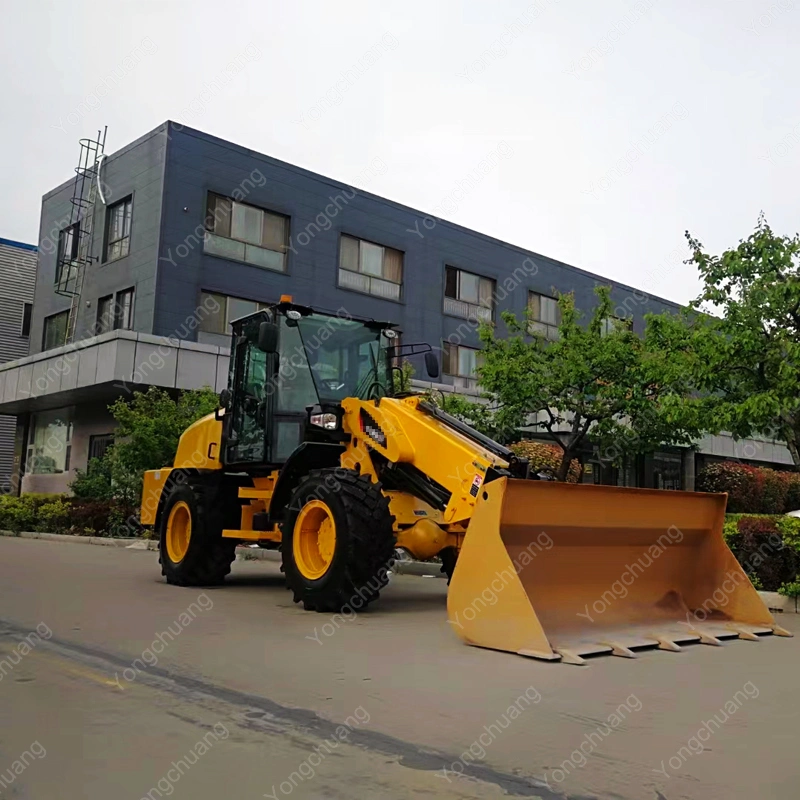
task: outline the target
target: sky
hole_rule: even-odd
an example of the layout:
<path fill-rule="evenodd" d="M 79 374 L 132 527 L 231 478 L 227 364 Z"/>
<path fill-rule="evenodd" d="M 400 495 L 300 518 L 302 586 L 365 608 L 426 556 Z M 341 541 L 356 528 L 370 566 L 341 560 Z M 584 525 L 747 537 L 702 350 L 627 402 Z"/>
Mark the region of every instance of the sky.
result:
<path fill-rule="evenodd" d="M 715 253 L 733 246 L 752 231 L 762 209 L 777 233 L 795 234 L 800 143 L 800 0 L 463 0 L 406 0 L 402 3 L 247 0 L 96 1 L 2 0 L 3 22 L 0 32 L 3 192 L 0 198 L 0 237 L 32 243 L 37 241 L 41 196 L 71 176 L 79 154 L 78 140 L 108 125 L 106 152 L 111 154 L 168 118 L 501 239 L 682 304 L 700 292 L 695 267 L 685 264 L 687 229 Z M 488 157 L 496 166 L 485 174 L 475 168 Z M 478 173 L 480 182 L 462 183 Z"/>

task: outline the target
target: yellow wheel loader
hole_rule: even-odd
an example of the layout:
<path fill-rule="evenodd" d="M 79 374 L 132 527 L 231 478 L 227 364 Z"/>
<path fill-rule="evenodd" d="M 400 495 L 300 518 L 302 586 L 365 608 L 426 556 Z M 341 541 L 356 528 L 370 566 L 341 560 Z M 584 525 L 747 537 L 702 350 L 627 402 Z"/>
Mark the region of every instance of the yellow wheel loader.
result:
<path fill-rule="evenodd" d="M 571 484 L 531 479 L 526 461 L 418 395 L 394 390 L 397 357 L 424 354 L 429 377 L 438 377 L 438 363 L 429 345 L 399 345 L 392 324 L 319 313 L 283 297 L 280 303 L 233 322 L 228 388 L 221 393 L 219 410 L 191 425 L 182 435 L 173 466 L 145 473 L 141 521 L 159 531 L 161 571 L 171 585 L 198 586 L 220 583 L 229 572 L 237 544 L 247 542 L 280 550 L 287 586 L 306 609 L 328 613 L 366 608 L 386 585 L 395 548 L 401 547 L 422 561 L 438 556 L 450 581 L 447 605 L 452 629 L 467 643 L 543 659 L 582 663 L 586 654 L 607 653 L 631 657 L 640 646 L 676 651 L 684 641 L 718 645 L 724 638 L 752 638 L 768 633 L 787 635 L 776 623 L 721 537 L 726 496 Z"/>

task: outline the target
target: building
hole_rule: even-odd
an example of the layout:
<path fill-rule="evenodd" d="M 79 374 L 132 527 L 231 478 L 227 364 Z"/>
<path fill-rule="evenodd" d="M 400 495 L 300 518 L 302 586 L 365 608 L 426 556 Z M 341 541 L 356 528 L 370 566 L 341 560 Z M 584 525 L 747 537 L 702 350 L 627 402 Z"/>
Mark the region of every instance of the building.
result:
<path fill-rule="evenodd" d="M 0 284 L 3 288 L 0 294 L 0 364 L 19 359 L 28 354 L 36 275 L 37 246 L 0 238 Z M 15 491 L 16 487 L 13 477 L 18 474 L 19 464 L 15 465 L 15 439 L 16 419 L 12 416 L 0 416 L 0 494 Z"/>
<path fill-rule="evenodd" d="M 529 306 L 545 335 L 552 335 L 559 318 L 553 291 L 574 291 L 577 305 L 588 313 L 595 303 L 594 287 L 611 281 L 209 135 L 168 121 L 95 165 L 94 158 L 83 158 L 86 186 L 73 179 L 47 193 L 42 200 L 37 286 L 32 318 L 30 356 L 0 367 L 0 413 L 17 415 L 23 491 L 64 491 L 74 471 L 107 447 L 115 427 L 106 407 L 115 398 L 152 385 L 173 389 L 224 387 L 227 377 L 228 322 L 286 294 L 313 307 L 398 322 L 405 340 L 441 345 L 444 385 L 474 391 L 478 320 L 494 318 L 505 309 L 521 315 Z M 593 475 L 592 480 L 693 487 L 694 454 L 665 452 L 620 474 Z M 617 314 L 642 331 L 644 313 L 678 309 L 674 304 L 617 283 L 611 287 Z M 386 168 L 376 159 L 358 179 L 363 185 Z M 724 455 L 729 444 L 717 437 L 706 448 Z M 488 168 L 506 156 L 501 147 L 486 160 Z M 771 449 L 765 461 L 781 462 L 784 453 Z"/>

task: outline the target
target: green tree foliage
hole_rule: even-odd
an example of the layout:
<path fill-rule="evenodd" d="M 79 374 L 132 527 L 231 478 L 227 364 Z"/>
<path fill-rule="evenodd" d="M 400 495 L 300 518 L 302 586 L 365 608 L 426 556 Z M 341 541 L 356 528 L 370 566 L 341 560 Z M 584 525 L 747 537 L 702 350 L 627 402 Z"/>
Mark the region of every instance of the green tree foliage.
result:
<path fill-rule="evenodd" d="M 664 349 L 680 355 L 690 371 L 698 394 L 685 408 L 710 432 L 726 431 L 741 439 L 757 434 L 775 435 L 786 442 L 796 467 L 800 464 L 800 237 L 775 235 L 762 214 L 753 233 L 734 248 L 717 255 L 707 253 L 701 242 L 687 233 L 687 238 L 703 284 L 701 295 L 691 304 L 694 311 L 688 326 L 664 319 L 660 333 Z"/>
<path fill-rule="evenodd" d="M 160 388 L 150 387 L 146 393 L 135 392 L 130 400 L 119 398 L 109 408 L 117 424 L 114 443 L 101 460 L 93 460 L 87 472 L 78 474 L 71 487 L 76 497 L 106 499 L 113 496 L 128 506 L 135 506 L 140 498 L 144 471 L 172 465 L 181 434 L 192 423 L 215 410 L 219 403 L 217 394 L 210 388 L 183 392 L 176 399 Z"/>
<path fill-rule="evenodd" d="M 529 336 L 527 321 L 519 321 L 510 313 L 502 314 L 509 336 L 499 337 L 491 326 L 484 325 L 479 332 L 484 345 L 484 360 L 479 370 L 480 382 L 490 400 L 492 424 L 502 431 L 532 424 L 540 426 L 563 452 L 556 479 L 566 480 L 572 460 L 578 456 L 588 436 L 599 448 L 601 457 L 618 464 L 626 455 L 654 451 L 660 444 L 687 445 L 701 432 L 681 410 L 687 383 L 683 366 L 662 349 L 652 347 L 647 336 L 640 338 L 624 322 L 614 319 L 609 287 L 596 288 L 598 302 L 587 324 L 583 325 L 572 295 L 560 295 L 561 320 L 558 341 L 549 342 L 534 330 Z"/>

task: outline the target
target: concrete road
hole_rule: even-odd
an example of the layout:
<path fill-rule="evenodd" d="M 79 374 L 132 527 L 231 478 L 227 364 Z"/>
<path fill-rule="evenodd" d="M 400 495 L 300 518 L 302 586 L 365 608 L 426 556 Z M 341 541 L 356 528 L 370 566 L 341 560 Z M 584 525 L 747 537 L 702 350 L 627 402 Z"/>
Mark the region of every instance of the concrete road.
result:
<path fill-rule="evenodd" d="M 446 623 L 444 580 L 396 576 L 377 607 L 350 620 L 304 612 L 293 604 L 274 563 L 238 561 L 227 586 L 203 591 L 166 586 L 152 552 L 0 538 L 0 798 L 80 800 L 171 797 L 197 800 L 295 797 L 304 799 L 541 797 L 547 800 L 594 798 L 681 800 L 752 798 L 784 800 L 797 795 L 800 638 L 729 642 L 721 648 L 692 646 L 677 654 L 650 650 L 634 660 L 604 657 L 583 668 L 539 662 L 462 645 Z M 800 633 L 797 615 L 786 615 L 783 625 Z"/>

